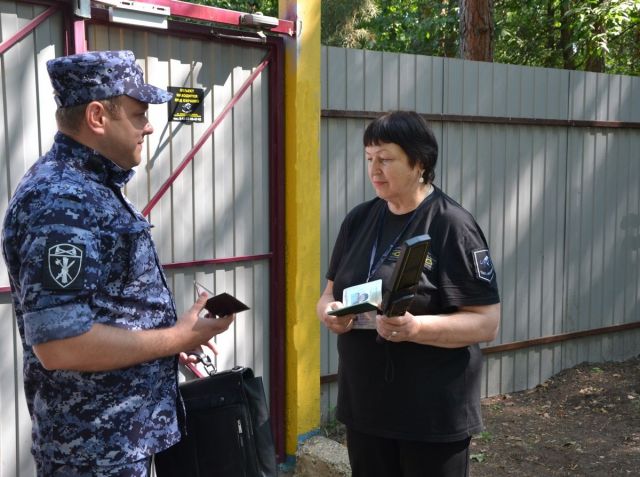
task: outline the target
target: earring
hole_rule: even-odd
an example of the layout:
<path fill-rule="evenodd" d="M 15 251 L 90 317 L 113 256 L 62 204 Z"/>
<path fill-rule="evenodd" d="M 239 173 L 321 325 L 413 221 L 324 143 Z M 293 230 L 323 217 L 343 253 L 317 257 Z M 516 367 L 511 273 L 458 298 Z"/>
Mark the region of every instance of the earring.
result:
<path fill-rule="evenodd" d="M 424 183 L 424 178 L 421 176 L 420 175 L 419 182 L 420 183 Z"/>

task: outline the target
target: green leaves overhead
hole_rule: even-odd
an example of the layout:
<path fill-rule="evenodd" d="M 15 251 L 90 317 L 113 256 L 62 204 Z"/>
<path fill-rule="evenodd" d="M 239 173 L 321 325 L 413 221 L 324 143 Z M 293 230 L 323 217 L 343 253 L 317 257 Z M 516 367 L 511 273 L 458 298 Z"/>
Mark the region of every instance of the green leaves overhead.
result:
<path fill-rule="evenodd" d="M 587 70 L 623 74 L 640 74 L 640 2 L 636 0 L 494 0 L 494 21 L 495 25 L 494 58 L 496 62 L 525 65 Z M 322 39 L 324 44 L 336 46 L 452 57 L 458 56 L 459 34 L 459 0 L 322 0 Z"/>
<path fill-rule="evenodd" d="M 501 63 L 597 71 L 610 73 L 640 75 L 640 0 L 492 0 L 494 7 L 494 60 Z M 459 37 L 459 0 L 322 0 L 322 42 L 327 45 L 449 57 L 458 57 Z M 278 16 L 278 0 L 205 0 L 200 3 L 249 12 L 262 11 L 265 15 Z"/>

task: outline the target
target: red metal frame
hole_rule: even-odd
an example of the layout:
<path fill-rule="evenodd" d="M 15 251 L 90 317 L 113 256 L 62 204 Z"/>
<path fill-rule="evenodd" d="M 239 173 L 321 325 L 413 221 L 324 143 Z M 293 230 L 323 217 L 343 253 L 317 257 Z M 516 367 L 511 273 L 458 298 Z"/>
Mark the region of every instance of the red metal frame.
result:
<path fill-rule="evenodd" d="M 279 26 L 268 31 L 281 35 L 267 35 L 263 45 L 267 52 L 265 58 L 230 101 L 222 112 L 183 160 L 179 167 L 161 187 L 143 211 L 147 215 L 178 175 L 193 158 L 221 121 L 258 76 L 269 65 L 267 72 L 269 80 L 269 195 L 271 216 L 269 234 L 271 252 L 251 256 L 231 257 L 165 264 L 163 268 L 172 269 L 226 263 L 262 260 L 270 260 L 270 327 L 269 331 L 270 349 L 270 407 L 278 461 L 282 462 L 285 458 L 285 340 L 286 327 L 285 312 L 284 222 L 285 218 L 284 173 L 284 116 L 282 104 L 284 96 L 284 46 L 282 35 L 295 36 L 295 23 L 287 20 L 279 20 Z M 86 26 L 90 23 L 103 21 L 105 10 L 93 9 L 91 21 L 74 17 L 68 3 L 58 0 L 36 0 L 28 3 L 49 6 L 47 10 L 36 17 L 18 32 L 0 45 L 0 54 L 5 52 L 30 33 L 49 17 L 58 11 L 64 11 L 65 35 L 64 54 L 80 53 L 86 50 Z M 240 27 L 242 13 L 172 0 L 137 0 L 149 3 L 171 7 L 171 15 Z M 238 31 L 229 31 L 224 40 L 211 38 L 211 27 L 169 21 L 169 33 L 180 35 L 182 31 L 214 41 L 242 43 L 242 38 L 232 38 Z M 0 293 L 10 293 L 10 287 L 0 287 Z"/>
<path fill-rule="evenodd" d="M 285 374 L 286 370 L 285 349 L 287 326 L 286 328 L 285 273 L 285 167 L 284 142 L 284 42 L 282 38 L 273 39 L 274 60 L 269 71 L 269 123 L 274 129 L 271 137 L 269 154 L 271 165 L 269 172 L 269 186 L 272 215 L 270 230 L 270 241 L 273 254 L 270 270 L 270 324 L 269 336 L 270 350 L 270 401 L 273 431 L 275 438 L 275 444 L 279 462 L 283 462 L 286 458 L 285 439 L 285 393 L 286 385 Z"/>
<path fill-rule="evenodd" d="M 86 51 L 86 25 L 84 19 L 73 19 L 73 53 L 75 54 L 82 53 Z"/>
<path fill-rule="evenodd" d="M 239 18 L 245 13 L 216 7 L 195 4 L 174 0 L 136 0 L 144 3 L 148 3 L 156 5 L 169 7 L 172 16 L 176 16 L 235 26 L 242 26 Z M 277 27 L 267 30 L 274 33 L 284 34 L 290 36 L 296 36 L 296 26 L 295 22 L 287 20 L 279 19 L 279 23 Z"/>
<path fill-rule="evenodd" d="M 37 16 L 12 36 L 8 39 L 0 44 L 0 55 L 2 55 L 17 43 L 24 38 L 48 18 L 59 11 L 59 7 L 57 5 L 53 5 Z"/>

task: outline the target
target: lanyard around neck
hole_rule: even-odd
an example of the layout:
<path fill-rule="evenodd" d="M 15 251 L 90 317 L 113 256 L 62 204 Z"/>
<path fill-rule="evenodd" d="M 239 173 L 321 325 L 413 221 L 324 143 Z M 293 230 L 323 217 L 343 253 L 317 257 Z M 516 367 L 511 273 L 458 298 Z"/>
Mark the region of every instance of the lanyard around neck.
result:
<path fill-rule="evenodd" d="M 376 239 L 371 250 L 368 275 L 366 281 L 368 282 L 387 258 L 391 252 L 397 245 L 401 238 L 415 218 L 418 212 L 426 202 L 428 197 L 428 194 L 413 212 L 401 230 L 392 242 L 377 260 L 375 262 L 375 257 L 377 252 L 377 248 L 382 236 L 382 232 L 384 225 L 384 220 L 387 210 L 387 206 L 383 207 L 378 219 Z"/>

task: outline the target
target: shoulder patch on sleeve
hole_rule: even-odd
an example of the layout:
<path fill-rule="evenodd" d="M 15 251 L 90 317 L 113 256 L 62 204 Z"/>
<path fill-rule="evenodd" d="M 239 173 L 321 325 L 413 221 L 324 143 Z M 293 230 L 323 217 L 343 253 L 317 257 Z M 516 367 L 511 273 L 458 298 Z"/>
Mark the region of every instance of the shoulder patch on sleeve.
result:
<path fill-rule="evenodd" d="M 62 243 L 48 242 L 46 248 L 46 259 L 43 264 L 43 285 L 45 289 L 54 290 L 74 290 L 81 289 L 84 277 L 85 253 L 85 249 L 84 245 L 75 245 L 67 243 Z"/>
<path fill-rule="evenodd" d="M 489 253 L 488 249 L 480 249 L 472 252 L 473 256 L 476 274 L 477 278 L 485 281 L 491 283 L 495 273 L 493 264 L 491 259 Z"/>

